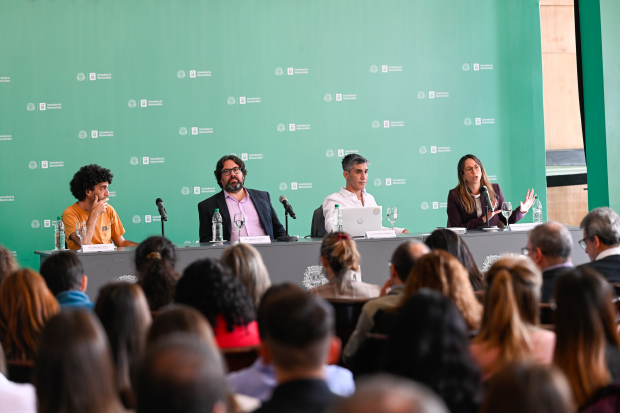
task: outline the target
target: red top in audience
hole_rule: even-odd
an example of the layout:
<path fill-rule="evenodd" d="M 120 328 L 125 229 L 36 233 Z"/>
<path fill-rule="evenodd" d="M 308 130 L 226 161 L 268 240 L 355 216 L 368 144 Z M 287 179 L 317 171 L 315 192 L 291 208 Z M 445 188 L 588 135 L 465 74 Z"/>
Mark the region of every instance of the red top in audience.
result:
<path fill-rule="evenodd" d="M 228 331 L 226 321 L 222 315 L 217 315 L 217 322 L 214 328 L 215 339 L 219 348 L 226 348 L 243 347 L 256 346 L 260 344 L 260 341 L 257 322 L 254 321 L 245 326 L 235 326 L 232 332 Z"/>

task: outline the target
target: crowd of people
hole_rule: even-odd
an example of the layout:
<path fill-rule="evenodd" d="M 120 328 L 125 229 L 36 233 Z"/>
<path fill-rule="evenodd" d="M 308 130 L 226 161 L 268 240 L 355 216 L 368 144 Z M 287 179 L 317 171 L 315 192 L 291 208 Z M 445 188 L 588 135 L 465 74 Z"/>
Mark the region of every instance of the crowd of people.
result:
<path fill-rule="evenodd" d="M 0 413 L 164 412 L 168 413 L 229 412 L 435 412 L 439 413 L 546 412 L 620 412 L 620 339 L 614 282 L 620 281 L 620 217 L 610 208 L 596 208 L 581 221 L 584 237 L 579 243 L 593 261 L 575 268 L 571 262 L 573 240 L 567 228 L 556 222 L 543 223 L 532 230 L 522 256 L 504 256 L 482 274 L 463 240 L 453 231 L 439 228 L 422 242 L 406 240 L 393 252 L 384 286 L 361 281 L 360 256 L 354 240 L 344 232 L 329 233 L 323 238 L 319 258 L 328 282 L 308 291 L 289 283 L 273 285 L 260 253 L 249 244 L 231 244 L 219 260 L 201 259 L 177 273 L 174 244 L 162 237 L 149 237 L 134 250 L 138 283 L 116 282 L 100 288 L 93 303 L 87 294 L 88 278 L 76 252 L 64 251 L 50 255 L 42 264 L 39 272 L 18 266 L 8 251 L 0 246 Z M 332 300 L 366 300 L 353 335 L 343 344 L 338 336 Z M 259 357 L 245 369 L 228 372 L 223 352 L 254 347 Z M 7 365 L 32 366 L 31 384 L 15 383 L 7 378 Z M 553 325 L 540 323 L 541 304 L 553 307 Z"/>

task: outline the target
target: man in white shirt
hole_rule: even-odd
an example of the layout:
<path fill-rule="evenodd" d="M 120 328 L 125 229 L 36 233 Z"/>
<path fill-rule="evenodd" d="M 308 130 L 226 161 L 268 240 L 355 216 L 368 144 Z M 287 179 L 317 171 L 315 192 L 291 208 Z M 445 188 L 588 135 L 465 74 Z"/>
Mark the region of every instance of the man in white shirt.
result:
<path fill-rule="evenodd" d="M 346 181 L 346 186 L 341 188 L 339 192 L 331 194 L 324 200 L 322 208 L 325 221 L 325 226 L 327 233 L 332 232 L 332 216 L 336 203 L 341 207 L 376 207 L 377 203 L 372 195 L 366 192 L 365 188 L 368 180 L 368 168 L 369 160 L 358 154 L 349 154 L 343 158 L 342 163 L 343 171 L 343 175 Z M 406 229 L 394 227 L 396 234 L 409 233 Z"/>
<path fill-rule="evenodd" d="M 580 226 L 583 231 L 584 238 L 578 242 L 592 261 L 582 265 L 596 270 L 610 282 L 615 283 L 620 282 L 620 218 L 617 213 L 610 208 L 606 207 L 600 207 L 592 210 L 582 220 Z"/>

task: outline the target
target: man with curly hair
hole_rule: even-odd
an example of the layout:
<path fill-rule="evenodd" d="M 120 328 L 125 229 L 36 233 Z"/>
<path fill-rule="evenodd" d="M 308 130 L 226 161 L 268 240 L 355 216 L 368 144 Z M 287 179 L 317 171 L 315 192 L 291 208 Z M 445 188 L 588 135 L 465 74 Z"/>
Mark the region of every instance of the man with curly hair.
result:
<path fill-rule="evenodd" d="M 74 176 L 70 183 L 70 189 L 73 195 L 78 201 L 63 211 L 63 221 L 65 228 L 66 242 L 69 249 L 81 249 L 80 239 L 75 232 L 76 221 L 86 221 L 87 231 L 82 241 L 83 245 L 98 244 L 109 244 L 112 240 L 117 247 L 137 246 L 137 243 L 124 239 L 125 230 L 114 208 L 108 204 L 109 196 L 108 188 L 112 181 L 113 176 L 110 170 L 94 164 L 82 167 Z"/>

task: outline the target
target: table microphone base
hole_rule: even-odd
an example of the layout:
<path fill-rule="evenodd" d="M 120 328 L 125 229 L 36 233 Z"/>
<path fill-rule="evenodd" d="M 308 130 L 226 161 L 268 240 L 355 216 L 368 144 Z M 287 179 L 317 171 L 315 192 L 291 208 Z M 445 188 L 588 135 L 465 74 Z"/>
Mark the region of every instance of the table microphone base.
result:
<path fill-rule="evenodd" d="M 284 242 L 292 242 L 297 241 L 299 240 L 299 236 L 282 236 L 277 238 L 277 241 Z"/>

